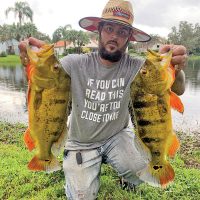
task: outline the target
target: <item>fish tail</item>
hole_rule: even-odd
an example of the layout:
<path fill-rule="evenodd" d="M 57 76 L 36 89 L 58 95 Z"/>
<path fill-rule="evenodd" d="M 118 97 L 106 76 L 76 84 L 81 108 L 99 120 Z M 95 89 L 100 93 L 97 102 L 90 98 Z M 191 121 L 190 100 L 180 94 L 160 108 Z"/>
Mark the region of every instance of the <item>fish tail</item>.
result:
<path fill-rule="evenodd" d="M 172 167 L 168 161 L 165 161 L 165 163 L 161 165 L 154 165 L 151 163 L 145 168 L 137 172 L 137 176 L 143 181 L 148 183 L 153 186 L 161 187 L 162 188 L 166 188 L 174 179 L 175 175 L 174 171 Z"/>
<path fill-rule="evenodd" d="M 166 164 L 166 165 L 163 166 L 163 172 L 165 173 L 161 174 L 160 175 L 160 183 L 162 188 L 164 188 L 170 183 L 174 180 L 175 174 L 174 170 L 168 161 Z"/>
<path fill-rule="evenodd" d="M 26 145 L 29 150 L 30 151 L 31 151 L 35 148 L 35 144 L 30 134 L 30 129 L 28 128 L 25 133 L 24 136 L 24 141 Z"/>
<path fill-rule="evenodd" d="M 180 98 L 173 92 L 171 90 L 170 97 L 170 103 L 171 107 L 181 113 L 185 112 L 184 111 L 184 107 L 182 103 Z"/>
<path fill-rule="evenodd" d="M 52 154 L 51 159 L 45 160 L 41 160 L 36 156 L 35 155 L 31 161 L 30 161 L 28 165 L 28 169 L 34 171 L 42 171 L 51 172 L 56 171 L 61 169 L 59 161 L 58 161 Z"/>
<path fill-rule="evenodd" d="M 178 138 L 175 133 L 173 133 L 170 147 L 169 148 L 168 155 L 173 158 L 175 155 L 175 154 L 180 147 L 180 143 L 178 139 Z"/>

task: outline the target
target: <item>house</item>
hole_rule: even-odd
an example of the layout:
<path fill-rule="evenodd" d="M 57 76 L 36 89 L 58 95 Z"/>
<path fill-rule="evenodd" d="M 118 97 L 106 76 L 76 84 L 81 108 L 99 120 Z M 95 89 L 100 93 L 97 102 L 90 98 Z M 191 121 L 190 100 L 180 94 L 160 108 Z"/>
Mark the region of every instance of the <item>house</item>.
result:
<path fill-rule="evenodd" d="M 6 52 L 7 47 L 5 42 L 0 42 L 0 55 L 2 52 Z"/>
<path fill-rule="evenodd" d="M 5 52 L 8 54 L 12 54 L 19 55 L 19 51 L 18 46 L 19 42 L 15 39 L 10 39 L 12 40 L 7 40 L 3 42 L 0 42 L 0 53 Z"/>
<path fill-rule="evenodd" d="M 65 49 L 65 45 L 64 41 L 60 40 L 62 41 L 59 41 L 54 44 L 54 48 L 57 55 L 61 55 L 63 54 Z M 92 51 L 96 51 L 98 47 L 98 41 L 91 39 L 90 38 L 90 42 L 82 47 L 84 48 L 88 48 Z M 74 46 L 72 42 L 68 41 L 66 41 L 66 49 L 74 48 Z"/>
<path fill-rule="evenodd" d="M 65 49 L 65 45 L 64 41 L 59 41 L 54 44 L 54 49 L 57 55 L 63 55 Z M 70 47 L 73 48 L 74 47 L 72 43 L 73 42 L 66 41 L 66 49 L 69 49 Z"/>

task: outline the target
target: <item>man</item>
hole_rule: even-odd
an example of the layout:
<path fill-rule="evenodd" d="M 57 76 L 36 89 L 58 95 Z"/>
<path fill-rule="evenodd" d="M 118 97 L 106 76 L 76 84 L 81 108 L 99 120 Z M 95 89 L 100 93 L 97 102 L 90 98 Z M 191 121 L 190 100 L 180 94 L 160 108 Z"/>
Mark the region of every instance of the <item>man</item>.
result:
<path fill-rule="evenodd" d="M 141 182 L 136 175 L 137 171 L 144 167 L 147 163 L 147 158 L 136 148 L 137 139 L 134 135 L 133 131 L 128 127 L 129 117 L 128 107 L 130 95 L 130 86 L 145 60 L 132 58 L 124 53 L 126 49 L 129 41 L 133 41 L 144 42 L 150 40 L 150 36 L 142 31 L 133 27 L 133 12 L 132 7 L 129 1 L 119 0 L 109 0 L 104 9 L 101 18 L 95 17 L 88 17 L 81 19 L 79 23 L 81 27 L 87 30 L 99 32 L 99 51 L 94 53 L 81 55 L 69 55 L 61 59 L 60 61 L 67 74 L 71 76 L 72 108 L 69 131 L 69 136 L 65 146 L 65 154 L 63 164 L 63 169 L 65 174 L 66 182 L 65 188 L 68 199 L 84 199 L 88 200 L 96 198 L 99 190 L 99 177 L 102 160 L 104 160 L 112 166 L 117 172 L 131 183 L 136 185 Z M 167 52 L 169 49 L 173 49 L 172 65 L 177 65 L 176 70 L 176 79 L 172 89 L 179 95 L 184 92 L 184 74 L 182 70 L 186 62 L 186 50 L 184 46 L 166 45 L 160 49 L 161 53 Z M 21 53 L 21 59 L 25 66 L 28 60 L 25 49 L 25 44 L 23 41 L 19 46 Z M 40 47 L 45 43 L 33 38 L 29 38 L 29 43 L 34 46 Z"/>

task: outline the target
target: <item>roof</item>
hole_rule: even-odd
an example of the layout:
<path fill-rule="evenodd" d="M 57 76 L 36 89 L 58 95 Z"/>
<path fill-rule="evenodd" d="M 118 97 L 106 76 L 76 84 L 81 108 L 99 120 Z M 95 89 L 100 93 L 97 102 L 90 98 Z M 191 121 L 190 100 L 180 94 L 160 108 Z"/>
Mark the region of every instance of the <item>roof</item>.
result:
<path fill-rule="evenodd" d="M 90 39 L 92 40 L 89 41 L 91 42 L 86 45 L 83 47 L 96 48 L 98 47 L 98 41 Z M 59 48 L 64 47 L 64 42 L 65 41 L 61 40 L 57 42 L 56 42 L 54 46 L 55 48 Z M 68 41 L 66 41 L 66 47 L 68 48 L 72 47 L 73 48 L 74 47 L 72 42 Z"/>
<path fill-rule="evenodd" d="M 55 48 L 64 47 L 65 46 L 64 41 L 60 40 L 61 41 L 56 42 L 54 46 Z M 66 46 L 70 45 L 71 43 L 72 42 L 66 41 Z"/>

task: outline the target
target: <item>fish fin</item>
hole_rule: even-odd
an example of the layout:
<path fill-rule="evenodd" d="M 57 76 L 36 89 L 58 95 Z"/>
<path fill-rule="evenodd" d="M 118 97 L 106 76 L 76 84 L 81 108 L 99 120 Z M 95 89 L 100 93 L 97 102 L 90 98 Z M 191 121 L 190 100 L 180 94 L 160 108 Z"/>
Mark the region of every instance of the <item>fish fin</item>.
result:
<path fill-rule="evenodd" d="M 54 155 L 58 156 L 60 153 L 66 142 L 68 134 L 68 131 L 66 127 L 65 127 L 63 131 L 57 141 L 55 141 L 52 145 L 51 150 Z"/>
<path fill-rule="evenodd" d="M 24 136 L 24 141 L 26 145 L 30 152 L 31 151 L 35 148 L 35 143 L 32 138 L 30 134 L 30 129 L 28 128 L 25 133 Z"/>
<path fill-rule="evenodd" d="M 28 169 L 34 171 L 42 171 L 51 172 L 56 171 L 61 169 L 61 167 L 59 162 L 52 154 L 51 159 L 47 160 L 41 160 L 36 156 L 35 155 L 31 161 L 30 161 L 28 165 Z"/>
<path fill-rule="evenodd" d="M 168 154 L 172 159 L 174 157 L 177 151 L 180 147 L 180 143 L 178 139 L 178 138 L 175 133 L 173 133 L 172 138 L 171 142 L 172 140 L 172 142 L 169 148 Z"/>
<path fill-rule="evenodd" d="M 136 174 L 142 181 L 146 182 L 151 185 L 153 186 L 165 188 L 174 180 L 175 175 L 174 171 L 172 167 L 168 161 L 167 161 L 162 165 L 154 165 L 151 163 L 145 168 L 137 172 Z"/>
<path fill-rule="evenodd" d="M 184 111 L 184 107 L 182 103 L 180 98 L 173 92 L 171 90 L 170 97 L 170 103 L 171 107 L 181 113 L 185 112 Z"/>

